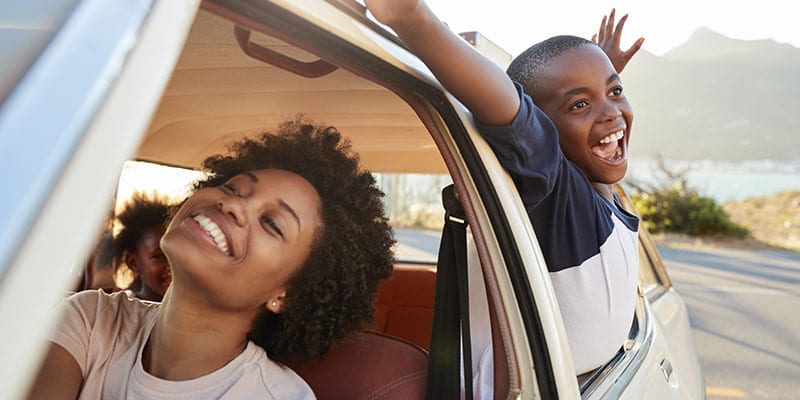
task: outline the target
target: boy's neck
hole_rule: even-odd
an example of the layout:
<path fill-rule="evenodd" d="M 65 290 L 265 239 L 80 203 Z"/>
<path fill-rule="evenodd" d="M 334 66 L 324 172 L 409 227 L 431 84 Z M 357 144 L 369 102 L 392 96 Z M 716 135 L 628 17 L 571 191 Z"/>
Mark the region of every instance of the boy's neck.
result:
<path fill-rule="evenodd" d="M 593 188 L 602 196 L 608 200 L 612 202 L 614 201 L 614 194 L 613 185 L 596 182 L 592 182 Z"/>

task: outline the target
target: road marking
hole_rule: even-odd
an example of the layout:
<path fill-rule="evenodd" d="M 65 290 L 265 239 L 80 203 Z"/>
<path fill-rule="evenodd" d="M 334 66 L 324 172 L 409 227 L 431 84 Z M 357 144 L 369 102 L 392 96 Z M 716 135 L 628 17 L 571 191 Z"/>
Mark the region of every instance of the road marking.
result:
<path fill-rule="evenodd" d="M 756 294 L 763 295 L 786 296 L 800 296 L 800 291 L 796 290 L 779 289 L 748 287 L 737 287 L 733 286 L 721 287 L 719 286 L 715 287 L 693 284 L 680 284 L 675 286 L 678 291 L 702 291 L 725 292 L 733 293 Z"/>
<path fill-rule="evenodd" d="M 710 397 L 713 396 L 727 398 L 742 398 L 746 397 L 746 393 L 743 391 L 738 389 L 732 388 L 708 387 L 706 389 L 706 395 Z"/>

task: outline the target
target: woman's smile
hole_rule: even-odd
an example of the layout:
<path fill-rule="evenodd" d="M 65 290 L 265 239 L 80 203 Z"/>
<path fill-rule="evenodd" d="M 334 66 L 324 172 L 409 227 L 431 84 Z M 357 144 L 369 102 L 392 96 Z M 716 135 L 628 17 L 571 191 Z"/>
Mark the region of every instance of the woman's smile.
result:
<path fill-rule="evenodd" d="M 225 254 L 231 256 L 232 254 L 230 247 L 228 238 L 218 224 L 206 215 L 198 214 L 192 218 L 204 229 L 207 234 L 213 241 L 217 248 Z"/>

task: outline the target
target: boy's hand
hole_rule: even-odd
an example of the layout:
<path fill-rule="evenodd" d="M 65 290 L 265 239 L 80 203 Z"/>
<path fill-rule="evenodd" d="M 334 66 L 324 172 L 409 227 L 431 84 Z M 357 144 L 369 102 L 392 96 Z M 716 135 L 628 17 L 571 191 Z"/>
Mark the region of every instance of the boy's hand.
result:
<path fill-rule="evenodd" d="M 603 17 L 598 33 L 592 36 L 592 41 L 598 44 L 605 52 L 611 61 L 617 73 L 621 73 L 627 64 L 640 49 L 644 41 L 644 38 L 638 38 L 629 49 L 624 51 L 620 47 L 620 39 L 623 28 L 628 16 L 626 13 L 614 27 L 615 15 L 615 9 L 612 9 L 609 15 Z"/>

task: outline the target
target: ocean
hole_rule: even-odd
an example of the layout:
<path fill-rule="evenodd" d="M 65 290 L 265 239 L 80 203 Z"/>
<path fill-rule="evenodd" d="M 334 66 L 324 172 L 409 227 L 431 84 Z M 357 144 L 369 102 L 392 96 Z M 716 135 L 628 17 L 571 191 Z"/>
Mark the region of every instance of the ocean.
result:
<path fill-rule="evenodd" d="M 713 198 L 720 204 L 730 201 L 735 201 L 753 197 L 758 197 L 788 191 L 800 191 L 800 161 L 792 162 L 765 160 L 756 160 L 736 163 L 728 162 L 667 160 L 665 164 L 670 171 L 677 172 L 685 169 L 688 185 L 702 195 Z M 649 184 L 654 184 L 663 180 L 664 174 L 660 172 L 657 161 L 648 159 L 640 160 L 630 160 L 626 181 L 630 179 Z"/>

